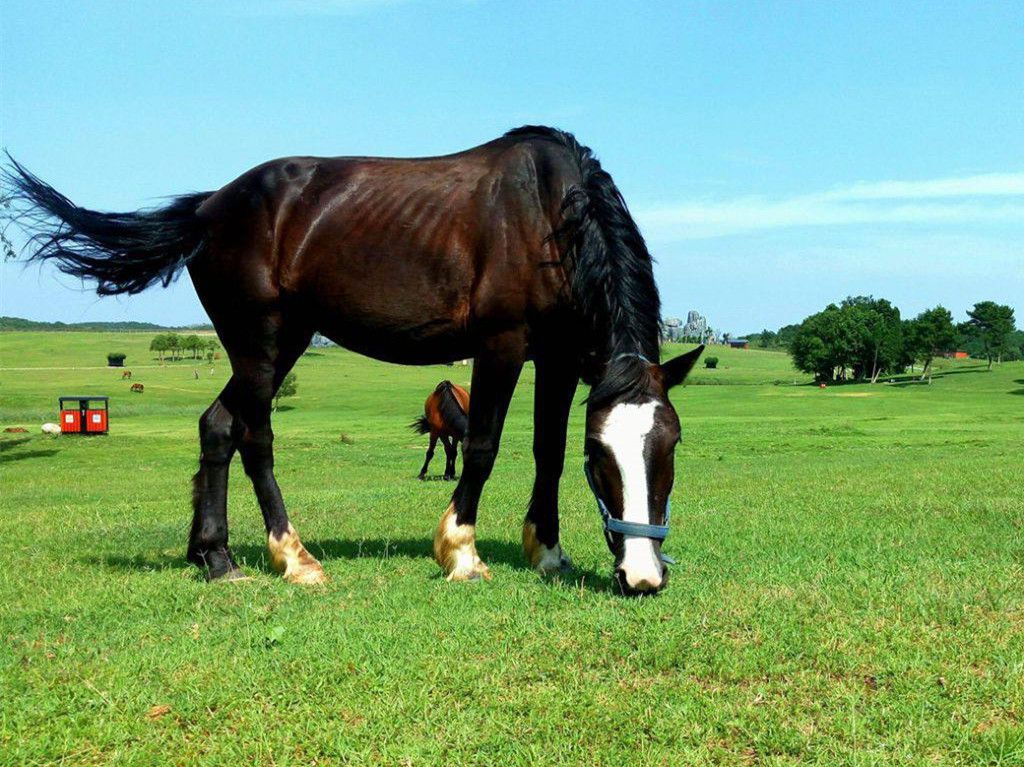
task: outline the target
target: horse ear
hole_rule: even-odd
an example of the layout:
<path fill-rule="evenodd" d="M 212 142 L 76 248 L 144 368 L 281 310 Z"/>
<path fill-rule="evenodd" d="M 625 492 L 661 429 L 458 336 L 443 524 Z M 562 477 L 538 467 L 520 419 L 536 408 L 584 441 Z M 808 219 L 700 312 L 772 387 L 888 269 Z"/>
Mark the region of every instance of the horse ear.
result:
<path fill-rule="evenodd" d="M 695 349 L 666 362 L 661 367 L 666 390 L 676 386 L 685 380 L 705 348 L 703 344 Z"/>

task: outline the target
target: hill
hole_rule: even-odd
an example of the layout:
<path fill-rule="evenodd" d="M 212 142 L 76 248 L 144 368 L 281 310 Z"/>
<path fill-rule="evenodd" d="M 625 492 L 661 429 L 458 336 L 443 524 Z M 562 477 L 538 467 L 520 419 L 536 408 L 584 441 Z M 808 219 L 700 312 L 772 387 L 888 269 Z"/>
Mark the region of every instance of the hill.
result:
<path fill-rule="evenodd" d="M 128 332 L 202 330 L 212 330 L 212 325 L 206 324 L 173 327 L 144 322 L 90 322 L 72 323 L 35 321 L 17 317 L 1 316 L 0 321 L 0 331 L 32 331 L 55 332 L 81 331 L 92 332 Z"/>

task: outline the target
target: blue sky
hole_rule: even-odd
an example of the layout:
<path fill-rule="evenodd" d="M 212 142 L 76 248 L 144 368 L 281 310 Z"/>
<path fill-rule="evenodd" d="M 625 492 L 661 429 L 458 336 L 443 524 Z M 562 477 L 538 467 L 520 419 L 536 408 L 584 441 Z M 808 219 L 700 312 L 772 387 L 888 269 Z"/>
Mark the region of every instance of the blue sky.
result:
<path fill-rule="evenodd" d="M 698 308 L 721 330 L 744 332 L 793 322 L 850 293 L 891 298 L 907 316 L 940 302 L 960 317 L 974 301 L 990 299 L 1012 304 L 1024 313 L 1024 3 L 674 3 L 436 2 L 429 0 L 223 0 L 219 2 L 0 2 L 0 141 L 14 156 L 80 204 L 101 209 L 135 209 L 180 192 L 217 188 L 264 159 L 293 154 L 443 154 L 483 142 L 520 123 L 548 123 L 573 131 L 612 171 L 652 247 L 667 317 Z M 167 292 L 155 289 L 134 298 L 101 299 L 49 268 L 0 265 L 0 314 L 67 321 L 132 319 L 184 324 L 206 320 L 185 276 Z"/>

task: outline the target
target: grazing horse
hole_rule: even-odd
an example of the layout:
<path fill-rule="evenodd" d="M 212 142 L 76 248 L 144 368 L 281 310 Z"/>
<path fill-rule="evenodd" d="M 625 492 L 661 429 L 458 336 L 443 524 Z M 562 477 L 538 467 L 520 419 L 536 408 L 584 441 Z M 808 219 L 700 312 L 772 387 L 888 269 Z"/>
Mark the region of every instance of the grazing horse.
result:
<path fill-rule="evenodd" d="M 144 385 L 141 383 L 135 383 L 130 387 L 130 391 L 136 393 L 144 393 Z"/>
<path fill-rule="evenodd" d="M 122 380 L 128 379 L 129 381 L 132 377 L 132 372 L 129 370 L 124 370 L 122 374 Z"/>
<path fill-rule="evenodd" d="M 419 434 L 430 434 L 430 440 L 423 466 L 418 476 L 423 481 L 434 454 L 436 443 L 440 439 L 446 455 L 446 464 L 443 480 L 452 480 L 456 478 L 456 461 L 458 445 L 464 438 L 468 430 L 469 395 L 467 391 L 447 380 L 440 382 L 424 403 L 424 415 L 418 418 L 411 424 L 411 428 Z"/>
<path fill-rule="evenodd" d="M 22 225 L 32 234 L 32 258 L 54 260 L 64 273 L 96 281 L 98 295 L 135 294 L 160 281 L 166 287 L 185 267 L 231 362 L 232 378 L 199 420 L 200 461 L 193 485 L 194 512 L 187 555 L 210 579 L 242 576 L 228 545 L 227 495 L 229 462 L 238 451 L 263 513 L 272 563 L 291 582 L 318 583 L 326 577 L 291 525 L 273 471 L 272 403 L 275 391 L 317 331 L 349 350 L 392 363 L 433 364 L 473 357 L 472 402 L 461 477 L 435 531 L 434 556 L 451 582 L 488 576 L 475 544 L 478 505 L 499 449 L 506 411 L 525 360 L 536 366 L 534 429 L 535 480 L 521 535 L 527 560 L 541 572 L 568 566 L 559 537 L 558 486 L 563 467 L 569 410 L 580 378 L 592 386 L 586 408 L 585 466 L 604 519 L 615 579 L 624 593 L 655 592 L 666 583 L 667 569 L 661 554 L 681 426 L 668 394 L 688 374 L 702 349 L 659 363 L 660 302 L 648 249 L 616 185 L 591 151 L 566 131 L 528 125 L 475 148 L 444 156 L 410 159 L 370 157 L 288 157 L 259 165 L 217 191 L 184 195 L 155 210 L 108 214 L 79 207 L 14 161 L 7 174 Z"/>

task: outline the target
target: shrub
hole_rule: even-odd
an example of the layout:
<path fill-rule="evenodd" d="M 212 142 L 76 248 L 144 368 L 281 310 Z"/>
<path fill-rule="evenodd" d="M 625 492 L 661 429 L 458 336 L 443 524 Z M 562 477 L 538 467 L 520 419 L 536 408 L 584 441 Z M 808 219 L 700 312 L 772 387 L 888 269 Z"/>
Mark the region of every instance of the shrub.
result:
<path fill-rule="evenodd" d="M 705 367 L 708 369 L 716 369 L 719 361 L 717 357 L 712 356 L 705 358 Z"/>
<path fill-rule="evenodd" d="M 109 367 L 122 367 L 126 358 L 126 354 L 117 352 L 119 353 L 108 353 L 107 358 Z"/>

